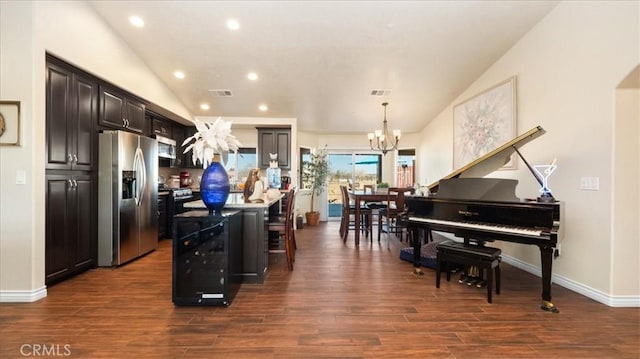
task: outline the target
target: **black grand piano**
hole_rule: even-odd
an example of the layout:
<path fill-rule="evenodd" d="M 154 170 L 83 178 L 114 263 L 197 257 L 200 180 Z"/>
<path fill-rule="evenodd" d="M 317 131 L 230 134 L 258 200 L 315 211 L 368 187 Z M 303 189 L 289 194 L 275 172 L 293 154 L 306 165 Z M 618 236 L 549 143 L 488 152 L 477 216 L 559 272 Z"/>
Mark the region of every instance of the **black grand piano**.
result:
<path fill-rule="evenodd" d="M 542 279 L 542 309 L 554 312 L 559 312 L 551 301 L 551 279 L 554 250 L 559 238 L 561 207 L 559 202 L 554 199 L 550 192 L 536 199 L 520 200 L 515 194 L 517 179 L 481 178 L 498 169 L 509 161 L 512 154 L 517 153 L 542 187 L 543 181 L 519 152 L 520 147 L 545 133 L 542 127 L 538 126 L 532 129 L 434 183 L 428 186 L 429 196 L 410 196 L 405 199 L 408 207 L 406 218 L 408 230 L 412 231 L 415 272 L 421 274 L 419 264 L 421 243 L 419 231 L 440 231 L 452 233 L 468 242 L 505 241 L 538 246 L 540 251 Z"/>

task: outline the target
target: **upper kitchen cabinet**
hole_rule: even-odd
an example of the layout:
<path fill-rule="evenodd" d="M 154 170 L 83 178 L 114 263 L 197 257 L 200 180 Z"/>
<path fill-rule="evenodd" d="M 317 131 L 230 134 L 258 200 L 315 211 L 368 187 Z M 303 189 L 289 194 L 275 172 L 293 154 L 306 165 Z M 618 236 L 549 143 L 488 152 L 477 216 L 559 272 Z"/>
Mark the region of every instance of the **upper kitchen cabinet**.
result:
<path fill-rule="evenodd" d="M 279 168 L 287 170 L 291 168 L 291 128 L 268 128 L 258 127 L 258 163 L 260 168 L 268 168 L 270 163 L 270 153 L 277 153 Z"/>
<path fill-rule="evenodd" d="M 142 134 L 145 134 L 145 104 L 142 102 L 115 89 L 105 85 L 100 85 L 100 112 L 99 121 L 100 125 Z"/>
<path fill-rule="evenodd" d="M 46 121 L 47 169 L 79 170 L 86 171 L 93 170 L 94 147 L 95 139 L 94 128 L 98 114 L 98 85 L 96 80 L 52 59 L 47 58 L 46 89 Z"/>
<path fill-rule="evenodd" d="M 152 122 L 152 130 L 153 134 L 173 139 L 176 140 L 173 137 L 173 121 L 166 120 L 156 117 L 152 117 L 151 124 Z"/>
<path fill-rule="evenodd" d="M 172 129 L 172 139 L 176 141 L 176 153 L 175 166 L 180 167 L 185 167 L 185 157 L 186 157 L 183 153 L 182 143 L 184 142 L 186 133 L 185 126 L 173 122 Z"/>

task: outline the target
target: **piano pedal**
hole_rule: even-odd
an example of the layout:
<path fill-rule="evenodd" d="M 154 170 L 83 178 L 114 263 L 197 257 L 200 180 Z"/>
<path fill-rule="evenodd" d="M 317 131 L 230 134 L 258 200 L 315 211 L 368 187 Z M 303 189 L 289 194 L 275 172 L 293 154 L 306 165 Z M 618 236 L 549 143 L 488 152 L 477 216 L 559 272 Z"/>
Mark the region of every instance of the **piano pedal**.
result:
<path fill-rule="evenodd" d="M 459 283 L 462 284 L 466 282 L 467 278 L 465 274 L 461 274 L 459 279 Z"/>
<path fill-rule="evenodd" d="M 474 286 L 475 283 L 477 283 L 477 279 L 475 278 L 470 278 L 472 277 L 468 278 L 466 283 L 468 287 L 469 286 Z"/>
<path fill-rule="evenodd" d="M 559 313 L 559 309 L 551 302 L 547 301 L 543 301 L 541 306 L 540 308 L 546 311 L 548 311 L 554 313 Z"/>
<path fill-rule="evenodd" d="M 480 288 L 485 287 L 487 283 L 485 282 L 487 281 L 481 280 L 476 283 L 476 288 Z"/>

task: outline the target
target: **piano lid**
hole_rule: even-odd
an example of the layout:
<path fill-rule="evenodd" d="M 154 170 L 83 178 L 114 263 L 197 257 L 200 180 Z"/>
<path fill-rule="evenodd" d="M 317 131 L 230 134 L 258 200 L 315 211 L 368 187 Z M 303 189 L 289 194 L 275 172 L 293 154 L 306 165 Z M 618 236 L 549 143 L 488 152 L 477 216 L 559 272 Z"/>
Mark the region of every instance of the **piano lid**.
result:
<path fill-rule="evenodd" d="M 506 164 L 510 159 L 512 154 L 518 151 L 519 146 L 520 147 L 547 132 L 541 126 L 537 126 L 532 129 L 500 146 L 499 147 L 444 177 L 442 179 L 446 179 L 466 177 L 483 177 L 497 170 Z M 430 193 L 437 192 L 439 186 L 440 180 L 428 185 Z M 529 168 L 528 163 L 525 162 Z M 534 175 L 536 174 L 532 171 Z"/>

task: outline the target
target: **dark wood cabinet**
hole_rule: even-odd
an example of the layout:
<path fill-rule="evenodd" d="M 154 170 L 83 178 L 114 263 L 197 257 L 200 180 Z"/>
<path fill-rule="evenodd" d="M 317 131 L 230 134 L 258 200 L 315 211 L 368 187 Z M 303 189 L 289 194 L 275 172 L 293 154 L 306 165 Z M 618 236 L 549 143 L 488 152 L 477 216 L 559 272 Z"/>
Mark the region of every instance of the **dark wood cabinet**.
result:
<path fill-rule="evenodd" d="M 260 168 L 268 168 L 270 163 L 270 153 L 278 153 L 278 162 L 279 168 L 287 170 L 291 168 L 291 132 L 290 128 L 258 128 L 258 163 Z"/>
<path fill-rule="evenodd" d="M 151 117 L 152 129 L 153 134 L 165 137 L 175 139 L 171 136 L 173 136 L 173 121 L 164 120 L 156 117 Z"/>
<path fill-rule="evenodd" d="M 146 134 L 145 117 L 145 105 L 143 102 L 126 95 L 122 92 L 105 85 L 100 85 L 100 110 L 99 121 L 100 125 L 142 134 Z"/>
<path fill-rule="evenodd" d="M 47 63 L 46 86 L 46 123 L 47 169 L 57 169 L 89 171 L 93 170 L 96 136 L 94 128 L 98 114 L 98 85 L 96 80 L 73 71 L 74 70 L 52 63 Z"/>
<path fill-rule="evenodd" d="M 183 150 L 182 144 L 185 139 L 185 126 L 173 122 L 172 129 L 172 139 L 176 141 L 176 158 L 174 162 L 176 167 L 185 167 L 187 161 L 185 161 L 186 157 L 183 153 L 184 149 Z"/>
<path fill-rule="evenodd" d="M 95 211 L 94 183 L 91 174 L 78 174 L 60 173 L 60 174 L 46 174 L 46 229 L 45 252 L 45 283 L 49 285 L 95 266 L 96 246 L 97 241 L 94 221 L 92 215 Z"/>

